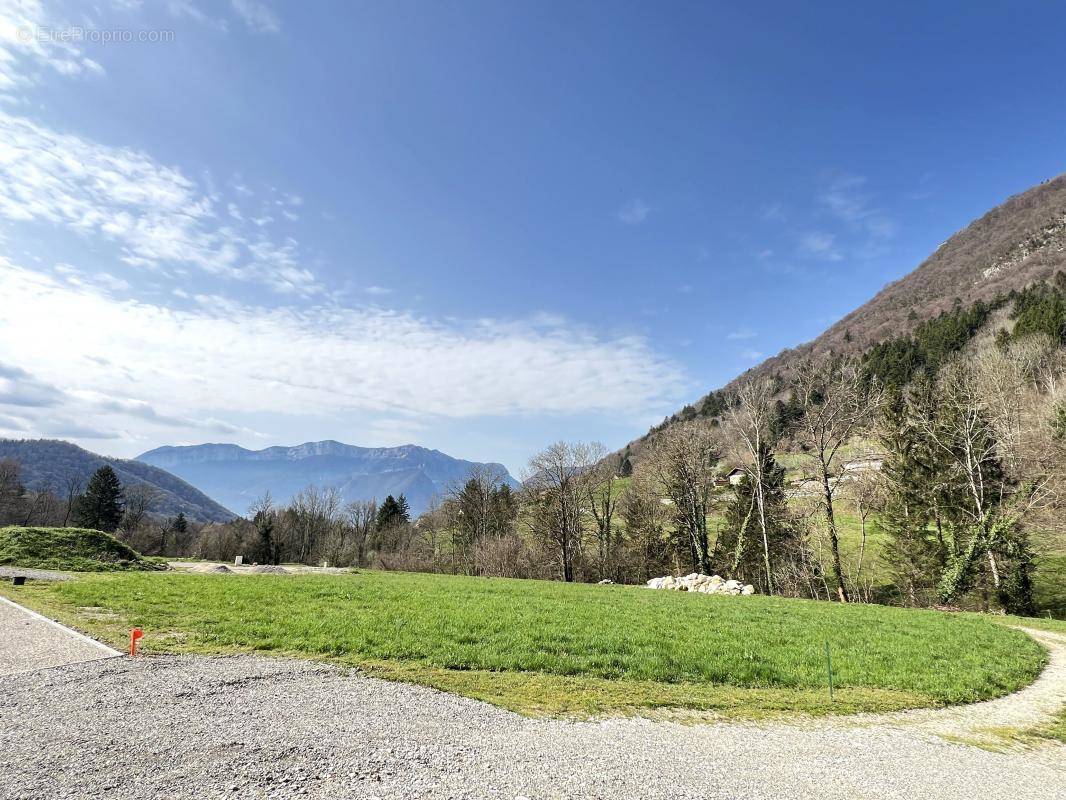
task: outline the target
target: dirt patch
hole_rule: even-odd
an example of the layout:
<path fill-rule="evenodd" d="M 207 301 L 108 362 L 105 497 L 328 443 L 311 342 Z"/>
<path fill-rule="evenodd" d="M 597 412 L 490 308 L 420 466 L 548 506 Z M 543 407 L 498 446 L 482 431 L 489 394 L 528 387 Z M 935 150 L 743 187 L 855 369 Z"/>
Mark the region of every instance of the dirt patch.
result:
<path fill-rule="evenodd" d="M 198 573 L 213 574 L 232 574 L 233 570 L 222 564 L 213 564 L 211 565 L 198 565 L 191 570 Z"/>
<path fill-rule="evenodd" d="M 257 574 L 289 574 L 289 570 L 283 567 L 275 565 L 259 565 L 252 568 L 250 571 Z"/>

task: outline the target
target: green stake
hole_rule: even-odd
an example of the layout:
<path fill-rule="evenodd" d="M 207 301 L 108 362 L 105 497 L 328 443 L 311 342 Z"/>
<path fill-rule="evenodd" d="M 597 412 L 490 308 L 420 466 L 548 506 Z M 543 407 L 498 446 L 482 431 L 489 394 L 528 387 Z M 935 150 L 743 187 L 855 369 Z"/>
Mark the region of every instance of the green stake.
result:
<path fill-rule="evenodd" d="M 829 695 L 831 703 L 833 702 L 833 677 L 830 650 L 828 641 L 825 641 L 825 651 L 829 684 Z"/>

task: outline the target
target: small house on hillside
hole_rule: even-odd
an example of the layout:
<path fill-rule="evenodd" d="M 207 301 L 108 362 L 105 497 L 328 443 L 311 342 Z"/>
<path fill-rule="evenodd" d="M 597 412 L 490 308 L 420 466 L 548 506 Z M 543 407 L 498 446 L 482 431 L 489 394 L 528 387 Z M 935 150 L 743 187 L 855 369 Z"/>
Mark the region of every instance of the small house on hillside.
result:
<path fill-rule="evenodd" d="M 724 480 L 730 485 L 735 486 L 739 484 L 746 474 L 744 470 L 739 468 L 735 468 L 724 475 Z"/>

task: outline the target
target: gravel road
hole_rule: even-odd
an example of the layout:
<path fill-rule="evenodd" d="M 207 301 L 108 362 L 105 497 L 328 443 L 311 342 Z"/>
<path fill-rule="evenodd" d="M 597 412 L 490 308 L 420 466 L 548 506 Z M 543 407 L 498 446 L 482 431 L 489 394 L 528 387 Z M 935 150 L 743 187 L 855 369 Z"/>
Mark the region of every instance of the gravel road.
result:
<path fill-rule="evenodd" d="M 79 662 L 117 656 L 117 652 L 105 646 L 55 624 L 0 597 L 0 675 L 28 672 Z"/>
<path fill-rule="evenodd" d="M 897 798 L 1063 800 L 1066 796 L 1066 748 L 999 753 L 947 741 L 918 727 L 892 724 L 819 721 L 802 726 L 755 724 L 684 725 L 636 719 L 593 722 L 533 721 L 474 701 L 421 688 L 347 675 L 337 669 L 303 662 L 246 656 L 188 657 L 102 660 L 0 679 L 0 798 L 293 798 L 691 798 L 751 800 L 803 797 L 849 800 Z"/>

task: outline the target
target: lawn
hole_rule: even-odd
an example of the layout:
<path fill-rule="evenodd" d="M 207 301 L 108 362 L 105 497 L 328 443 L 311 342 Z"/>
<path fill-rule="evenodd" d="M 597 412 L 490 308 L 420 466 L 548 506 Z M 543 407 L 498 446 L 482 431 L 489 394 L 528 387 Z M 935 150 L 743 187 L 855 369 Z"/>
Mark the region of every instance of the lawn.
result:
<path fill-rule="evenodd" d="M 128 570 L 147 570 L 164 569 L 162 565 L 145 558 L 128 546 L 107 533 L 91 529 L 31 527 L 11 526 L 0 528 L 0 566 L 13 565 L 26 568 L 81 571 L 86 572 Z"/>
<path fill-rule="evenodd" d="M 1030 683 L 1046 662 L 1045 650 L 1024 634 L 979 617 L 864 605 L 849 605 L 760 597 L 722 597 L 655 591 L 632 587 L 363 571 L 355 574 L 270 576 L 125 573 L 82 575 L 73 581 L 2 588 L 3 594 L 119 645 L 133 626 L 145 630 L 144 648 L 150 653 L 209 653 L 264 652 L 336 661 L 382 677 L 424 684 L 486 700 L 527 714 L 581 715 L 683 708 L 745 718 L 796 710 L 813 714 L 884 710 L 974 701 L 1003 694 Z M 825 643 L 833 659 L 835 699 L 828 701 Z"/>

